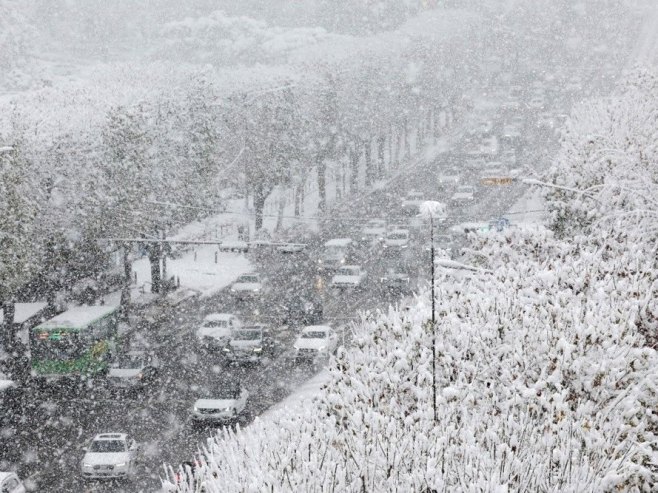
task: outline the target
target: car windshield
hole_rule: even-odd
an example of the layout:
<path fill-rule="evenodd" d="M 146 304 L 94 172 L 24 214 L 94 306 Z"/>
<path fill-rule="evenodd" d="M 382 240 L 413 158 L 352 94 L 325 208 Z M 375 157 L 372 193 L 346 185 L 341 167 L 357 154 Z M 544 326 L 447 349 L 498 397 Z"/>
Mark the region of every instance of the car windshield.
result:
<path fill-rule="evenodd" d="M 100 453 L 111 453 L 122 452 L 126 451 L 126 443 L 121 440 L 94 440 L 89 448 L 89 452 Z"/>
<path fill-rule="evenodd" d="M 228 321 L 226 320 L 206 320 L 203 324 L 204 327 L 228 327 Z"/>
<path fill-rule="evenodd" d="M 463 186 L 465 187 L 460 187 L 458 190 L 458 192 L 463 193 L 471 193 L 473 192 L 473 188 L 469 186 Z"/>
<path fill-rule="evenodd" d="M 232 336 L 233 340 L 246 340 L 248 341 L 261 339 L 262 333 L 260 329 L 249 329 L 245 330 L 237 330 L 233 331 Z"/>
<path fill-rule="evenodd" d="M 344 255 L 345 251 L 345 247 L 339 246 L 327 246 L 325 250 L 325 254 L 330 257 L 334 257 Z"/>
<path fill-rule="evenodd" d="M 395 239 L 393 240 L 402 239 L 407 239 L 408 234 L 401 232 L 392 232 L 394 233 L 389 233 L 387 237 L 390 239 Z"/>
<path fill-rule="evenodd" d="M 237 280 L 238 283 L 256 283 L 260 282 L 258 276 L 254 275 L 241 275 Z"/>
<path fill-rule="evenodd" d="M 143 368 L 145 359 L 143 355 L 121 355 L 113 362 L 111 366 L 115 368 L 132 369 L 138 369 Z"/>
<path fill-rule="evenodd" d="M 327 337 L 327 335 L 326 331 L 321 331 L 317 330 L 319 331 L 307 331 L 302 333 L 301 338 L 304 339 L 323 339 Z"/>
<path fill-rule="evenodd" d="M 359 270 L 355 268 L 343 267 L 338 270 L 338 275 L 349 276 L 357 275 Z"/>
<path fill-rule="evenodd" d="M 237 399 L 240 397 L 240 389 L 231 387 L 219 387 L 213 392 L 208 397 L 224 400 Z"/>

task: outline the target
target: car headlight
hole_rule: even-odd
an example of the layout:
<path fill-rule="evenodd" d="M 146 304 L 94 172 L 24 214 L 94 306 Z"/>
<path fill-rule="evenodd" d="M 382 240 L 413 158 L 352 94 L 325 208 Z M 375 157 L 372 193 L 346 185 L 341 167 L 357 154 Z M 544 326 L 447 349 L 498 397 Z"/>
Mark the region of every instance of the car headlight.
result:
<path fill-rule="evenodd" d="M 342 264 L 345 264 L 345 259 L 344 258 L 340 260 L 341 265 Z"/>
<path fill-rule="evenodd" d="M 194 406 L 193 409 L 194 412 L 198 412 L 198 410 L 199 410 L 197 406 Z"/>
<path fill-rule="evenodd" d="M 257 353 L 263 352 L 262 351 L 262 347 L 257 347 L 252 350 Z"/>
<path fill-rule="evenodd" d="M 144 376 L 142 372 L 141 372 L 137 374 L 136 377 L 137 379 L 141 380 L 143 377 Z"/>
<path fill-rule="evenodd" d="M 295 351 L 299 351 L 300 348 L 296 346 L 293 346 L 293 348 Z"/>
<path fill-rule="evenodd" d="M 231 407 L 228 407 L 223 409 L 224 412 L 229 412 L 229 413 L 233 412 L 233 413 L 235 412 L 235 408 Z"/>
<path fill-rule="evenodd" d="M 326 351 L 327 347 L 325 346 L 321 346 L 323 347 L 318 348 L 318 352 L 322 352 Z"/>
<path fill-rule="evenodd" d="M 233 293 L 237 292 L 238 291 L 234 288 L 232 288 L 229 290 Z"/>
<path fill-rule="evenodd" d="M 93 467 L 92 464 L 88 463 L 84 463 L 83 462 L 82 467 L 86 468 L 90 468 Z"/>
<path fill-rule="evenodd" d="M 124 467 L 126 466 L 126 462 L 121 462 L 123 463 L 119 463 L 115 465 L 115 467 L 120 468 L 120 467 Z"/>
<path fill-rule="evenodd" d="M 222 350 L 225 352 L 231 352 L 232 350 L 233 349 L 229 346 L 226 347 Z"/>

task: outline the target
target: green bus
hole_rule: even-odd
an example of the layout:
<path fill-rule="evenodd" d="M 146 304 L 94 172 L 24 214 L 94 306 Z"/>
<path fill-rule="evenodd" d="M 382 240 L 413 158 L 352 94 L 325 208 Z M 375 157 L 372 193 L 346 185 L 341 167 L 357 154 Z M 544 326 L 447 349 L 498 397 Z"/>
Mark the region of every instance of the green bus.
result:
<path fill-rule="evenodd" d="M 117 335 L 119 306 L 76 306 L 32 328 L 30 332 L 31 374 L 38 379 L 56 379 L 62 377 L 89 378 L 106 372 L 110 357 L 115 348 Z"/>

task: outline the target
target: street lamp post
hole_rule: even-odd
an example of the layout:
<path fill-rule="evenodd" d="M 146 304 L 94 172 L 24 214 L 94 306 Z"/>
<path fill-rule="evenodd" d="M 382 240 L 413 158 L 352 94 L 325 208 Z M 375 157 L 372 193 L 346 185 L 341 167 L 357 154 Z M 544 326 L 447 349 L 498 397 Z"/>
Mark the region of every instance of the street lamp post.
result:
<path fill-rule="evenodd" d="M 436 303 L 435 296 L 435 258 L 434 235 L 434 219 L 446 220 L 446 208 L 445 204 L 434 201 L 426 201 L 421 204 L 420 209 L 420 216 L 430 219 L 430 239 L 431 243 L 430 247 L 431 255 L 431 319 L 432 341 L 432 388 L 433 416 L 434 422 L 438 422 L 437 403 L 436 366 L 436 316 L 435 307 Z"/>
<path fill-rule="evenodd" d="M 431 315 L 432 337 L 432 378 L 433 400 L 433 416 L 434 422 L 438 422 L 437 411 L 436 380 L 436 329 L 435 306 L 435 264 L 434 231 L 434 222 L 433 215 L 430 215 L 430 228 L 431 250 Z"/>

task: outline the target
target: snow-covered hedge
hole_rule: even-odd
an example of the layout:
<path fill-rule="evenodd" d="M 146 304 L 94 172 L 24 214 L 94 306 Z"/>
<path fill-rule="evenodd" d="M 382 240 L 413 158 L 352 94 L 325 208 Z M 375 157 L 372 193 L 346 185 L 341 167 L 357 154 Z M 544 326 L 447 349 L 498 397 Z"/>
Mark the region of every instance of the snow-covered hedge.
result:
<path fill-rule="evenodd" d="M 437 421 L 432 418 L 432 339 L 428 295 L 420 296 L 410 311 L 394 311 L 354 326 L 354 347 L 340 352 L 332 368 L 333 378 L 305 414 L 258 422 L 237 433 L 228 431 L 215 439 L 207 450 L 200 476 L 208 491 L 649 491 L 657 482 L 658 354 L 646 345 L 636 329 L 638 299 L 627 296 L 638 279 L 621 277 L 614 271 L 601 275 L 599 263 L 586 254 L 575 264 L 570 260 L 580 254 L 548 233 L 519 231 L 483 240 L 481 254 L 496 267 L 496 274 L 472 278 L 459 283 L 439 282 L 436 336 Z M 508 256 L 512 264 L 497 260 Z"/>
<path fill-rule="evenodd" d="M 572 121 L 558 163 L 549 176 L 557 185 L 586 190 L 586 194 L 552 190 L 547 196 L 553 214 L 553 230 L 520 228 L 472 237 L 467 260 L 487 268 L 459 280 L 446 276 L 437 281 L 438 324 L 432 332 L 429 295 L 423 292 L 409 310 L 393 311 L 355 324 L 352 347 L 340 351 L 331 368 L 332 378 L 305 414 L 262 420 L 239 432 L 225 431 L 209 443 L 196 478 L 197 487 L 203 483 L 207 491 L 553 491 L 557 492 L 654 491 L 658 481 L 658 355 L 653 344 L 657 323 L 654 205 L 655 142 L 653 126 L 655 107 L 654 77 L 646 74 L 623 87 L 620 98 L 586 106 Z M 436 336 L 436 419 L 432 399 L 432 342 Z M 193 483 L 179 485 L 178 491 L 194 491 Z"/>

